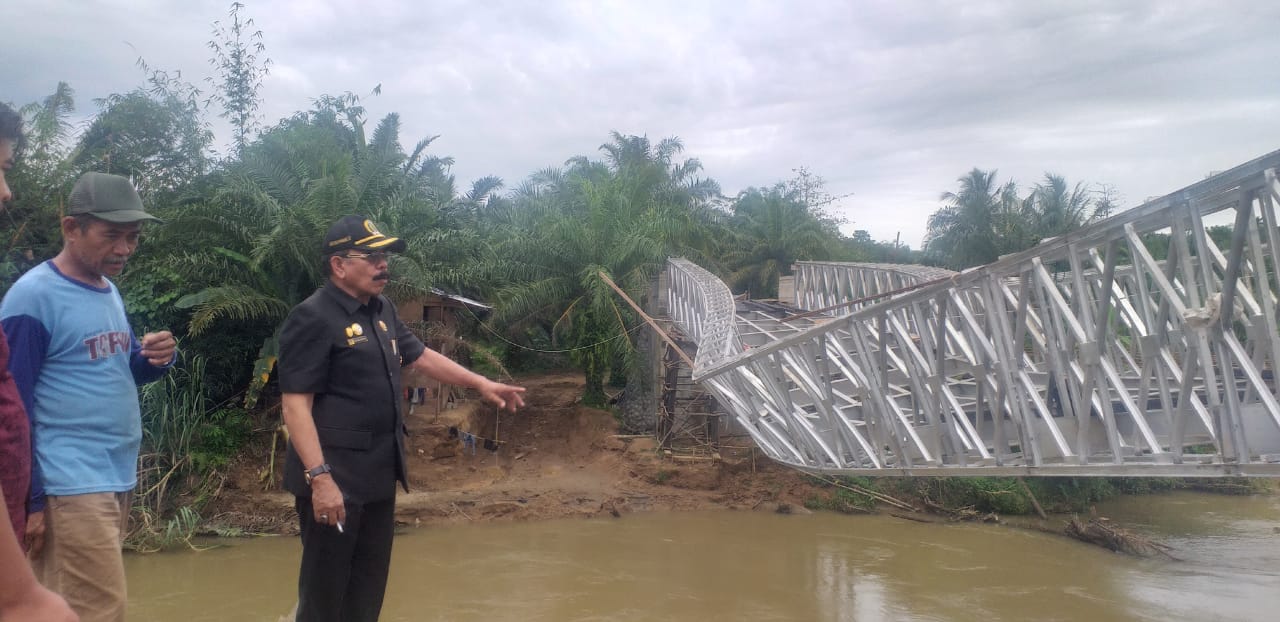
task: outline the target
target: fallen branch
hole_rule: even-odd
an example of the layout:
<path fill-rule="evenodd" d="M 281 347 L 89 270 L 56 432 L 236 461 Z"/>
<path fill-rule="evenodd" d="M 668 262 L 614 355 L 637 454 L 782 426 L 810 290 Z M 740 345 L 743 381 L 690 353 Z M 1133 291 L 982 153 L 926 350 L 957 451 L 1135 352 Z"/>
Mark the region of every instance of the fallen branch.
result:
<path fill-rule="evenodd" d="M 1082 541 L 1104 547 L 1114 552 L 1120 552 L 1141 557 L 1161 556 L 1171 560 L 1178 560 L 1170 552 L 1171 547 L 1130 532 L 1113 524 L 1107 518 L 1092 518 L 1086 523 L 1073 516 L 1064 529 L 1065 534 Z"/>
<path fill-rule="evenodd" d="M 842 483 L 832 478 L 820 477 L 819 479 L 831 485 L 875 499 L 904 510 L 915 512 L 920 511 L 915 506 L 885 494 L 859 486 Z"/>
<path fill-rule="evenodd" d="M 1047 520 L 1047 515 L 1025 481 L 1022 477 L 1018 477 L 1017 480 L 1026 496 L 1027 496 L 1036 512 L 1042 520 Z"/>
<path fill-rule="evenodd" d="M 972 506 L 967 506 L 959 508 L 951 508 L 932 501 L 927 496 L 922 499 L 927 509 L 946 516 L 951 520 L 957 522 L 982 520 L 985 522 L 999 522 L 998 518 L 993 514 L 983 515 Z"/>
<path fill-rule="evenodd" d="M 466 513 L 455 503 L 450 503 L 454 510 L 460 514 L 469 521 L 473 521 L 473 519 Z"/>
<path fill-rule="evenodd" d="M 916 522 L 932 524 L 938 524 L 938 521 L 928 518 L 893 512 L 889 512 L 889 515 L 894 517 Z"/>
<path fill-rule="evenodd" d="M 672 460 L 681 461 L 720 461 L 721 459 L 718 455 L 712 456 L 677 455 L 668 455 L 667 457 Z"/>

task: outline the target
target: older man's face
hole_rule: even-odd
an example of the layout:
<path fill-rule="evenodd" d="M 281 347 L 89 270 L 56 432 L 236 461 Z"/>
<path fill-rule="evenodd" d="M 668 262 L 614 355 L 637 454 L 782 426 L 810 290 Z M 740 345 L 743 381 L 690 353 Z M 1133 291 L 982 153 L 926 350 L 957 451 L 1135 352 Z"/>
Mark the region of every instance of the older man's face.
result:
<path fill-rule="evenodd" d="M 73 217 L 64 217 L 63 235 L 68 255 L 80 275 L 93 279 L 118 276 L 122 272 L 127 260 L 136 250 L 140 240 L 142 226 L 142 222 L 116 223 L 93 219 L 85 229 L 80 228 Z"/>
<path fill-rule="evenodd" d="M 388 255 L 384 252 L 352 250 L 336 256 L 337 260 L 332 264 L 334 280 L 342 289 L 356 298 L 366 302 L 370 298 L 380 295 L 385 287 L 389 278 Z"/>

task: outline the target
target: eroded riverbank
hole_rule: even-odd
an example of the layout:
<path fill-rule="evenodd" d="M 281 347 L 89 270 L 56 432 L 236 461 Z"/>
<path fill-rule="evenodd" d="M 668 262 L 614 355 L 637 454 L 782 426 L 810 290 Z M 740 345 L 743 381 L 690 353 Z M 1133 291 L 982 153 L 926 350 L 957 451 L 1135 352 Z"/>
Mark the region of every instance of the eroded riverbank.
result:
<path fill-rule="evenodd" d="M 760 457 L 747 448 L 722 448 L 721 460 L 685 459 L 656 452 L 653 439 L 619 437 L 611 414 L 577 404 L 582 380 L 576 375 L 552 375 L 520 379 L 528 388 L 528 407 L 516 415 L 496 413 L 491 409 L 472 402 L 434 416 L 414 412 L 408 419 L 410 433 L 408 441 L 410 492 L 398 496 L 397 519 L 405 525 L 440 525 L 613 516 L 639 512 L 729 509 L 775 509 L 780 506 L 802 510 L 805 504 L 830 492 L 813 479 Z M 225 533 L 291 534 L 296 530 L 292 498 L 275 484 L 282 452 L 277 445 L 275 475 L 266 477 L 269 452 L 264 450 L 239 458 L 217 498 L 202 513 L 209 528 Z M 470 432 L 479 437 L 473 447 L 460 440 L 455 432 Z M 497 440 L 486 448 L 485 439 Z"/>
<path fill-rule="evenodd" d="M 1014 515 L 1031 514 L 1035 495 L 1049 512 L 1077 511 L 1087 520 L 1092 504 L 1118 492 L 1157 491 L 1186 484 L 1172 480 L 1135 480 L 1117 483 L 1093 479 L 1018 482 L 1008 478 L 935 478 L 850 480 L 834 485 L 781 466 L 746 449 L 747 439 L 735 439 L 722 447 L 720 460 L 686 459 L 656 451 L 653 438 L 619 437 L 609 412 L 583 407 L 576 402 L 582 387 L 579 375 L 563 374 L 521 379 L 529 387 L 529 406 L 518 415 L 500 414 L 473 402 L 436 415 L 410 414 L 408 450 L 411 493 L 399 495 L 397 514 L 402 525 L 422 526 L 620 516 L 633 513 L 727 509 L 805 512 L 805 507 L 855 513 L 884 512 L 926 521 L 1005 520 Z M 203 511 L 208 532 L 290 534 L 297 530 L 292 498 L 275 483 L 281 452 L 277 445 L 275 475 L 266 477 L 269 451 L 243 456 L 223 485 L 221 494 Z M 1023 517 L 1013 523 L 1061 534 L 1068 516 L 1043 521 Z M 478 439 L 473 446 L 461 440 L 460 432 L 474 433 Z M 1237 489 L 1248 481 L 1227 482 Z M 1220 484 L 1225 480 L 1207 480 L 1206 484 Z"/>

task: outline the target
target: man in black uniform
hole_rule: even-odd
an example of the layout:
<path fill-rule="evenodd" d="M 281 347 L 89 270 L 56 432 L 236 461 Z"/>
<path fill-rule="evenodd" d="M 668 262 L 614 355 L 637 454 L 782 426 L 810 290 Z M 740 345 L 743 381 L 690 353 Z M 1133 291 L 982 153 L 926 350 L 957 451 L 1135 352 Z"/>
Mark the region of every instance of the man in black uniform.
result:
<path fill-rule="evenodd" d="M 381 294 L 388 280 L 387 252 L 403 252 L 405 241 L 380 233 L 371 221 L 359 216 L 345 216 L 329 228 L 323 248 L 328 283 L 292 310 L 281 331 L 278 369 L 285 423 L 291 440 L 285 463 L 285 487 L 295 495 L 303 542 L 297 621 L 377 621 L 385 592 L 394 526 L 395 481 L 407 488 L 404 443 L 405 426 L 401 406 L 401 367 L 411 367 L 444 383 L 476 389 L 486 401 L 513 411 L 523 405 L 523 388 L 489 381 L 423 345 L 398 318 L 394 305 Z"/>

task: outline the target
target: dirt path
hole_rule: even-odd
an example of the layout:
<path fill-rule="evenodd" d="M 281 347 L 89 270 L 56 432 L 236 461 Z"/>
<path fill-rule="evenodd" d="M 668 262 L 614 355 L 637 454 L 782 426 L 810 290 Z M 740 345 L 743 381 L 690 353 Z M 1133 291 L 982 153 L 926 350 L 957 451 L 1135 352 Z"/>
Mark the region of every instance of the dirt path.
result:
<path fill-rule="evenodd" d="M 652 438 L 619 438 L 611 414 L 575 403 L 583 388 L 580 375 L 552 374 L 518 379 L 528 390 L 527 407 L 517 414 L 501 413 L 478 402 L 465 402 L 436 416 L 413 412 L 408 418 L 409 492 L 399 495 L 397 513 L 399 521 L 412 525 L 619 515 L 635 512 L 710 509 L 775 509 L 781 504 L 798 510 L 815 491 L 803 475 L 742 451 L 722 450 L 722 460 L 681 461 L 657 452 Z M 230 474 L 222 492 L 205 513 L 211 524 L 252 532 L 288 533 L 296 528 L 291 496 L 278 487 L 279 456 L 273 489 L 264 491 L 266 456 L 246 457 Z M 473 450 L 462 441 L 468 431 L 478 437 Z M 499 441 L 486 445 L 484 438 Z"/>

